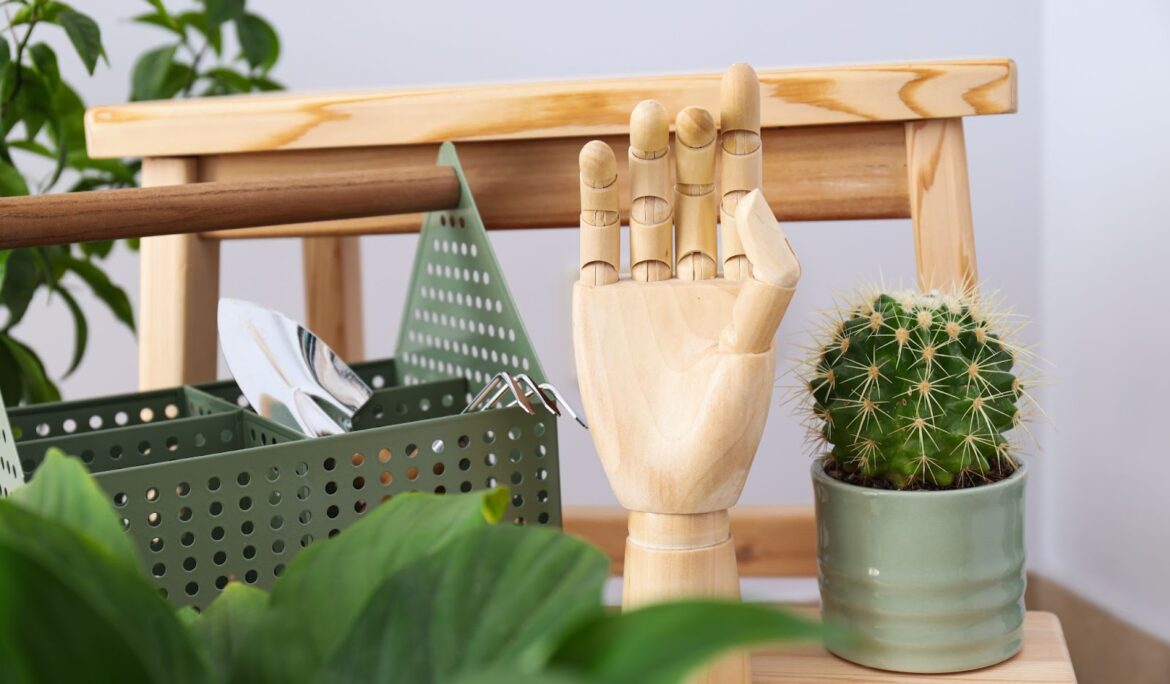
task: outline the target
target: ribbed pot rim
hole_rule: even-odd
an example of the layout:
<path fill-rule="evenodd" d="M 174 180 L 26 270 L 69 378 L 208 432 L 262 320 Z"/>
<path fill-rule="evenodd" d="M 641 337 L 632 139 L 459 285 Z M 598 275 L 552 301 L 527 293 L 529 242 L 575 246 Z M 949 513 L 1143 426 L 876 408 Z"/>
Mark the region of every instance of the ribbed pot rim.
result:
<path fill-rule="evenodd" d="M 841 481 L 828 475 L 823 469 L 823 459 L 818 458 L 813 463 L 811 471 L 814 480 L 823 485 L 849 494 L 880 497 L 910 497 L 957 498 L 979 496 L 996 492 L 1002 489 L 1012 487 L 1026 478 L 1028 465 L 1023 461 L 1018 459 L 1018 469 L 1007 478 L 988 485 L 948 490 L 898 490 L 871 488 Z"/>

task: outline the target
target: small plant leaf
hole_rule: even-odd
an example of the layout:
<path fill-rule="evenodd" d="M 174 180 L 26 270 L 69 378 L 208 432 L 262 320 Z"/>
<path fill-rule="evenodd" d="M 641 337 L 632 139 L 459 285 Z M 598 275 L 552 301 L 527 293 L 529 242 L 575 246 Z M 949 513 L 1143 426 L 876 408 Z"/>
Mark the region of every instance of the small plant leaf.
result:
<path fill-rule="evenodd" d="M 133 17 L 132 21 L 143 24 L 156 26 L 162 28 L 175 34 L 181 38 L 186 36 L 183 28 L 175 19 L 165 12 L 156 11 L 142 14 Z"/>
<path fill-rule="evenodd" d="M 29 194 L 29 189 L 23 175 L 13 165 L 4 162 L 0 162 L 0 196 L 21 196 Z"/>
<path fill-rule="evenodd" d="M 622 613 L 606 613 L 582 625 L 565 639 L 551 661 L 554 666 L 574 671 L 609 684 L 676 684 L 698 667 L 727 650 L 787 640 L 805 640 L 819 637 L 822 631 L 819 624 L 760 604 L 696 600 L 654 605 Z"/>
<path fill-rule="evenodd" d="M 210 26 L 217 26 L 231 20 L 239 18 L 244 12 L 245 0 L 204 0 L 206 11 L 207 21 Z"/>
<path fill-rule="evenodd" d="M 84 356 L 88 341 L 88 323 L 83 311 L 74 297 L 67 289 L 61 288 L 56 291 L 66 304 L 73 318 L 75 332 L 74 351 L 68 368 L 63 377 L 69 377 L 79 366 Z"/>
<path fill-rule="evenodd" d="M 53 50 L 47 45 L 43 43 L 38 43 L 29 47 L 29 53 L 36 69 L 41 75 L 50 92 L 55 91 L 61 80 L 56 56 Z"/>
<path fill-rule="evenodd" d="M 201 615 L 196 614 L 188 623 L 188 627 L 197 645 L 201 649 L 219 681 L 227 681 L 237 650 L 246 640 L 260 621 L 269 599 L 267 592 L 238 582 L 230 582 L 223 591 Z"/>
<path fill-rule="evenodd" d="M 330 659 L 370 599 L 385 580 L 407 564 L 443 548 L 465 531 L 500 521 L 509 499 L 506 488 L 488 492 L 443 496 L 403 493 L 376 507 L 333 539 L 318 541 L 297 555 L 274 585 L 258 636 L 243 647 L 233 675 L 233 681 L 287 683 L 305 682 Z"/>
<path fill-rule="evenodd" d="M 0 640 L 0 662 L 4 663 L 5 680 L 36 682 L 85 682 L 200 683 L 209 681 L 206 666 L 167 601 L 135 570 L 116 560 L 89 536 L 7 500 L 0 500 L 0 588 L 0 626 L 6 638 Z"/>
<path fill-rule="evenodd" d="M 246 76 L 227 68 L 218 68 L 207 71 L 204 75 L 205 77 L 213 80 L 219 87 L 221 94 L 246 93 L 251 91 L 252 85 L 250 79 Z"/>
<path fill-rule="evenodd" d="M 60 401 L 60 392 L 56 386 L 48 377 L 42 362 L 37 354 L 30 348 L 5 333 L 0 335 L 0 340 L 16 363 L 20 371 L 20 375 L 23 387 L 22 392 L 22 399 L 30 403 L 38 403 Z"/>
<path fill-rule="evenodd" d="M 65 455 L 60 449 L 50 447 L 45 454 L 45 458 L 28 484 L 15 490 L 10 498 L 22 507 L 50 519 L 55 520 L 92 539 L 95 545 L 107 553 L 113 560 L 132 570 L 136 569 L 137 558 L 131 539 L 125 531 L 105 492 L 98 487 L 79 460 Z"/>
<path fill-rule="evenodd" d="M 98 24 L 90 17 L 71 9 L 63 9 L 56 15 L 55 22 L 62 26 L 88 71 L 92 75 L 95 70 L 98 59 L 105 55 L 101 40 L 101 33 Z"/>
<path fill-rule="evenodd" d="M 472 530 L 433 555 L 414 562 L 387 580 L 371 599 L 317 682 L 386 681 L 449 682 L 469 673 L 495 669 L 533 673 L 543 666 L 562 638 L 579 623 L 602 612 L 602 587 L 609 574 L 609 561 L 598 549 L 556 530 L 505 526 Z M 443 637 L 417 640 L 419 632 Z"/>
<path fill-rule="evenodd" d="M 12 250 L 0 250 L 0 291 L 2 291 L 7 273 L 7 263 L 12 253 Z"/>
<path fill-rule="evenodd" d="M 161 99 L 167 77 L 173 64 L 177 46 L 172 45 L 162 47 L 146 52 L 138 59 L 133 70 L 131 99 L 137 101 Z"/>
<path fill-rule="evenodd" d="M 264 73 L 268 71 L 279 58 L 280 48 L 279 38 L 271 25 L 260 17 L 254 14 L 246 14 L 235 21 L 238 39 L 245 59 L 252 68 Z"/>
<path fill-rule="evenodd" d="M 64 259 L 67 269 L 75 273 L 86 283 L 96 296 L 104 302 L 114 314 L 116 318 L 132 330 L 135 328 L 133 309 L 124 290 L 113 283 L 103 271 L 90 261 L 69 256 Z"/>
<path fill-rule="evenodd" d="M 192 28 L 205 38 L 217 56 L 222 55 L 222 31 L 219 23 L 209 27 L 207 15 L 203 12 L 190 11 L 179 14 L 178 21 L 182 26 Z"/>

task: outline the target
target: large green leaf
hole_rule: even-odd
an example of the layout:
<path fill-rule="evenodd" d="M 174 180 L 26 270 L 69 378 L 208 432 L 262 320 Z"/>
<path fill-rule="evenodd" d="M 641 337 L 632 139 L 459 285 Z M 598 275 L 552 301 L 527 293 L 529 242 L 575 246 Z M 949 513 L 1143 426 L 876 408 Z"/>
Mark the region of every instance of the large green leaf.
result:
<path fill-rule="evenodd" d="M 55 20 L 63 28 L 90 74 L 94 72 L 98 59 L 105 55 L 101 40 L 101 34 L 99 26 L 93 19 L 86 15 L 71 9 L 66 9 L 59 12 Z"/>
<path fill-rule="evenodd" d="M 177 46 L 169 45 L 145 52 L 135 64 L 132 77 L 132 86 L 131 99 L 136 101 L 160 99 L 164 97 L 162 93 L 169 73 L 173 64 Z"/>
<path fill-rule="evenodd" d="M 69 256 L 65 258 L 65 263 L 69 270 L 75 273 L 88 285 L 95 295 L 105 303 L 120 321 L 133 330 L 135 326 L 133 308 L 124 290 L 113 283 L 103 271 L 90 261 Z"/>
<path fill-rule="evenodd" d="M 195 683 L 208 681 L 207 668 L 170 606 L 146 580 L 99 548 L 91 538 L 6 500 L 0 500 L 0 588 L 0 657 L 6 682 L 78 682 Z"/>
<path fill-rule="evenodd" d="M 264 591 L 238 582 L 231 582 L 201 616 L 190 612 L 187 617 L 190 621 L 188 628 L 216 675 L 217 681 L 227 681 L 238 650 L 245 642 L 259 623 L 268 604 L 269 595 Z"/>
<path fill-rule="evenodd" d="M 500 668 L 515 672 L 535 672 L 544 665 L 563 637 L 578 624 L 602 612 L 601 590 L 609 572 L 608 559 L 595 547 L 555 530 L 507 526 L 469 531 L 435 555 L 420 559 L 390 578 L 373 596 L 317 682 L 388 681 L 393 680 L 435 684 L 449 682 L 468 673 Z"/>
<path fill-rule="evenodd" d="M 262 18 L 254 14 L 246 14 L 235 21 L 237 35 L 244 57 L 250 66 L 263 72 L 267 72 L 275 63 L 279 57 L 280 49 L 280 44 L 278 36 L 272 26 Z"/>
<path fill-rule="evenodd" d="M 135 549 L 104 491 L 99 488 L 80 461 L 66 455 L 57 448 L 49 448 L 43 461 L 28 484 L 15 490 L 10 497 L 23 508 L 66 525 L 78 533 L 87 535 L 96 546 L 106 552 L 114 562 L 120 563 L 130 570 L 137 568 Z"/>
<path fill-rule="evenodd" d="M 726 650 L 788 640 L 807 640 L 821 636 L 820 624 L 759 604 L 696 600 L 678 602 L 659 604 L 623 613 L 608 613 L 582 625 L 565 639 L 551 661 L 554 666 L 578 672 L 588 677 L 612 684 L 676 684 L 699 666 Z"/>
<path fill-rule="evenodd" d="M 574 673 L 544 670 L 536 673 L 521 673 L 505 671 L 472 673 L 457 680 L 455 684 L 606 684 L 597 680 L 584 678 Z"/>
<path fill-rule="evenodd" d="M 387 578 L 405 565 L 441 549 L 465 531 L 498 522 L 509 501 L 506 489 L 497 489 L 490 492 L 440 496 L 404 493 L 377 507 L 333 539 L 319 541 L 301 552 L 290 564 L 271 592 L 270 605 L 255 639 L 250 639 L 243 649 L 232 679 L 241 682 L 304 682 L 330 660 L 373 595 Z"/>

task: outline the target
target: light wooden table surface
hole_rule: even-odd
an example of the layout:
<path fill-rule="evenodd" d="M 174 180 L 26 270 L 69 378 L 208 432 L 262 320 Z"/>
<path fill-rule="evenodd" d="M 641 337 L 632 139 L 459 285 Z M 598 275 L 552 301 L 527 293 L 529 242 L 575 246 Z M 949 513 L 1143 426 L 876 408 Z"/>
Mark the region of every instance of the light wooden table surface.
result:
<path fill-rule="evenodd" d="M 842 660 L 830 654 L 818 644 L 793 645 L 764 650 L 754 654 L 752 659 L 753 679 L 756 684 L 890 683 L 911 684 L 926 682 L 961 682 L 978 684 L 1075 683 L 1076 679 L 1059 620 L 1054 614 L 1034 611 L 1027 614 L 1024 629 L 1024 647 L 1021 653 L 1006 662 L 984 669 L 949 675 L 910 675 L 868 669 Z"/>

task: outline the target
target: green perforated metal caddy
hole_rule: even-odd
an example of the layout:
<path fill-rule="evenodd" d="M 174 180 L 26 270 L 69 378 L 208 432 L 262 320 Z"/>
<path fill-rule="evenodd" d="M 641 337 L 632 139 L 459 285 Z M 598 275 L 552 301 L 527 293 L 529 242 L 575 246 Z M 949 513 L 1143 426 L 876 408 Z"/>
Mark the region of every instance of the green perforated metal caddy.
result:
<path fill-rule="evenodd" d="M 22 435 L 15 443 L 26 478 L 35 471 L 48 447 L 56 446 L 85 460 L 138 546 L 143 569 L 176 605 L 206 606 L 231 579 L 268 587 L 300 549 L 335 534 L 392 495 L 408 491 L 447 493 L 507 486 L 513 496 L 507 519 L 516 524 L 561 525 L 556 420 L 550 413 L 530 415 L 517 406 L 461 415 L 473 391 L 501 369 L 544 379 L 450 145 L 443 145 L 438 161 L 454 166 L 464 188 L 459 209 L 429 214 L 424 221 L 395 359 L 355 364 L 356 370 L 375 390 L 369 402 L 359 410 L 351 433 L 311 440 L 244 409 L 238 388 L 230 381 L 134 395 L 13 409 L 12 424 Z M 0 410 L 0 486 L 4 486 L 12 442 Z"/>

